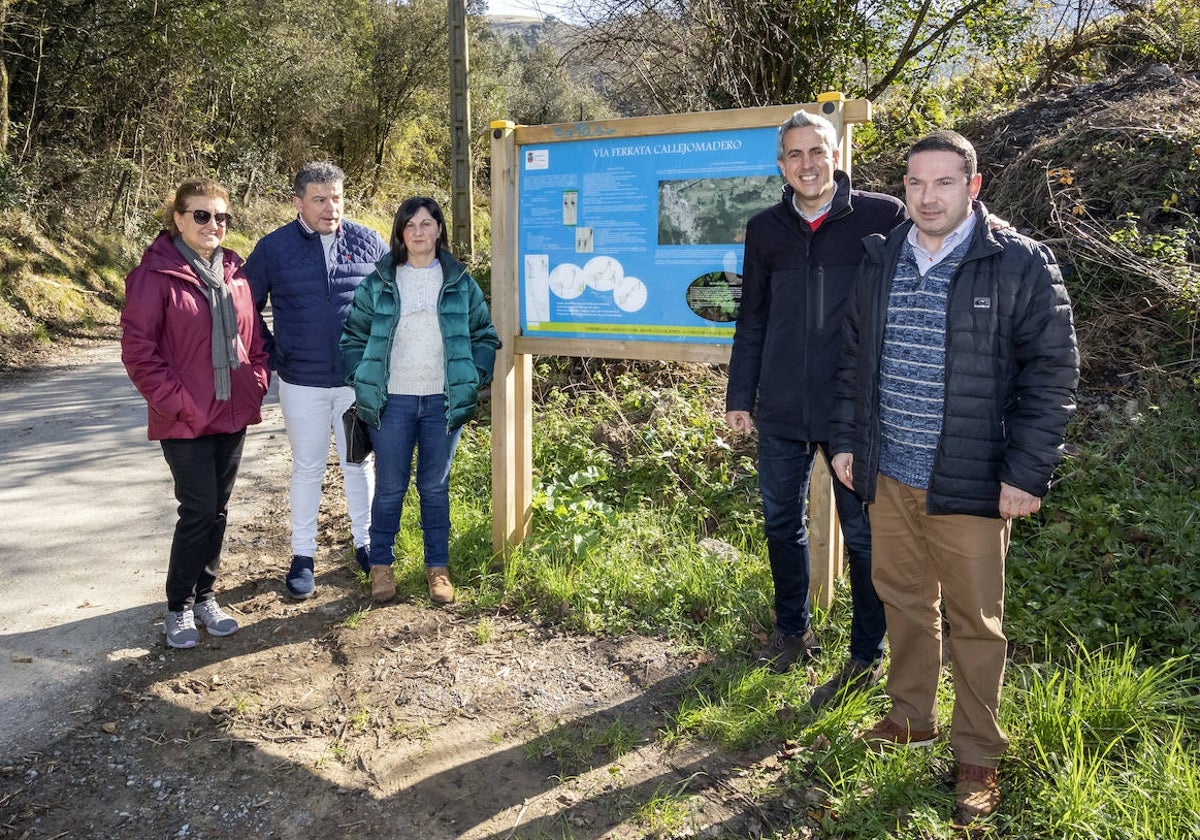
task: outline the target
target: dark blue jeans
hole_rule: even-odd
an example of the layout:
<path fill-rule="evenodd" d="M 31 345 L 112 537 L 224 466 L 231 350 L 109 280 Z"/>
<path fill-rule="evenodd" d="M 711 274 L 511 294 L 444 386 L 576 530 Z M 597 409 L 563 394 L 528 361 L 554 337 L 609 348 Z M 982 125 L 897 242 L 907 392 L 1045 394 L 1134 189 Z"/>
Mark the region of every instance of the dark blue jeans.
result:
<path fill-rule="evenodd" d="M 159 441 L 174 480 L 174 493 L 178 503 L 178 516 L 171 548 L 166 584 L 168 609 L 177 612 L 191 608 L 195 602 L 213 598 L 213 587 L 218 574 L 227 518 L 227 505 L 232 493 L 240 464 L 245 434 L 244 430 L 236 433 L 207 435 L 192 439 L 170 439 Z"/>
<path fill-rule="evenodd" d="M 395 541 L 400 528 L 400 516 L 411 476 L 414 450 L 417 464 L 416 477 L 426 567 L 448 566 L 450 517 L 449 498 L 449 479 L 451 463 L 461 430 L 447 431 L 445 398 L 443 394 L 423 396 L 389 394 L 381 419 L 381 429 L 368 428 L 374 451 L 375 465 L 375 489 L 371 515 L 369 561 L 371 565 L 392 565 Z"/>
<path fill-rule="evenodd" d="M 828 458 L 828 444 L 792 440 L 759 433 L 758 466 L 766 536 L 775 591 L 776 626 L 779 630 L 790 635 L 802 635 L 810 627 L 810 561 L 807 525 L 807 499 L 813 464 L 818 449 Z M 835 480 L 834 497 L 848 554 L 852 607 L 850 654 L 852 658 L 873 663 L 882 656 L 886 629 L 884 610 L 871 582 L 871 534 L 866 510 L 854 493 Z"/>

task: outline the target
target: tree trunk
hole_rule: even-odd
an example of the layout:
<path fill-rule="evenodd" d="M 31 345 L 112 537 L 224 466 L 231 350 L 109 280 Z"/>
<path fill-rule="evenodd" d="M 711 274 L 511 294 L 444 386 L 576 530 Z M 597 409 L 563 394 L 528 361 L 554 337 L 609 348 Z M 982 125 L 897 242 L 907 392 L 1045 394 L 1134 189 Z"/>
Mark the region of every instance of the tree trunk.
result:
<path fill-rule="evenodd" d="M 0 47 L 0 160 L 7 160 L 7 151 L 10 121 L 9 114 L 9 78 L 3 51 Z M 6 28 L 8 8 L 10 0 L 0 0 L 0 45 L 2 45 Z"/>

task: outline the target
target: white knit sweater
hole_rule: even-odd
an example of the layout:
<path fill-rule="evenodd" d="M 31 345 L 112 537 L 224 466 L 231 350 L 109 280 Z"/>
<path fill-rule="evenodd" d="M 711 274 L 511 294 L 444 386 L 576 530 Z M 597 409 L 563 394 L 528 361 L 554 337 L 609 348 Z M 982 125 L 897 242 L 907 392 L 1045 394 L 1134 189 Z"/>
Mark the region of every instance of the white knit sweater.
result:
<path fill-rule="evenodd" d="M 406 264 L 397 269 L 396 278 L 399 291 L 401 311 L 392 345 L 388 393 L 422 396 L 444 393 L 444 350 L 437 309 L 443 276 L 440 264 L 436 260 L 429 267 L 415 268 Z"/>

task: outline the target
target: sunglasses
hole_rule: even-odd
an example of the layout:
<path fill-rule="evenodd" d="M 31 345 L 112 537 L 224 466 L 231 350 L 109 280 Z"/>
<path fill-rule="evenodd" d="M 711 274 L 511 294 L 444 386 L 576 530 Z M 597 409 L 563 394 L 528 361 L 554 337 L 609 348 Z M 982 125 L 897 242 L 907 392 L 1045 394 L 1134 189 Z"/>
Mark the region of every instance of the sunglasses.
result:
<path fill-rule="evenodd" d="M 218 213 L 214 214 L 209 211 L 201 209 L 187 211 L 183 211 L 184 216 L 190 214 L 194 220 L 198 225 L 207 225 L 209 221 L 214 219 L 219 226 L 226 226 L 232 221 L 232 215 L 228 213 Z"/>

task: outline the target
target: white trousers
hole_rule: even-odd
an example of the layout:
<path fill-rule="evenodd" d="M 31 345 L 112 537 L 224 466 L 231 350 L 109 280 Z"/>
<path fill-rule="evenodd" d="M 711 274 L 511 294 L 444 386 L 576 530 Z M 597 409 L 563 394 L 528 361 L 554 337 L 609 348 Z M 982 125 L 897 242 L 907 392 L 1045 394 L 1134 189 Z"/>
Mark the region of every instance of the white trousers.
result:
<path fill-rule="evenodd" d="M 292 454 L 292 472 L 290 485 L 291 541 L 293 555 L 315 557 L 318 518 L 323 480 L 328 458 L 330 430 L 334 434 L 351 524 L 352 536 L 356 547 L 369 545 L 370 512 L 374 485 L 373 455 L 360 465 L 346 463 L 346 443 L 341 416 L 356 398 L 351 387 L 326 388 L 295 385 L 279 380 L 279 397 Z"/>

